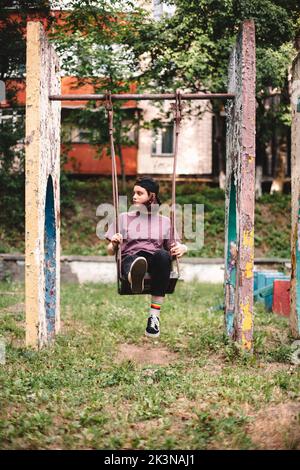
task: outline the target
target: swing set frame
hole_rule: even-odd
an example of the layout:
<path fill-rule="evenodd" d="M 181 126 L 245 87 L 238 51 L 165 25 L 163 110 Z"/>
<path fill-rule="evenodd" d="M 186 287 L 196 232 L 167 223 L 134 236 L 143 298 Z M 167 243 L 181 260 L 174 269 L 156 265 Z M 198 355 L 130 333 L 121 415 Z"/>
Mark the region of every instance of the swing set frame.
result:
<path fill-rule="evenodd" d="M 60 95 L 60 83 L 59 62 L 53 47 L 48 41 L 40 23 L 28 21 L 27 30 L 27 61 L 26 134 L 26 248 L 25 267 L 26 274 L 25 293 L 26 315 L 26 345 L 36 347 L 41 347 L 53 339 L 53 325 L 57 334 L 60 327 L 59 303 L 60 263 L 59 238 L 59 168 L 60 146 L 60 102 L 66 100 L 101 101 L 105 104 L 106 94 Z M 246 20 L 241 26 L 229 63 L 229 83 L 227 93 L 212 93 L 110 94 L 110 100 L 195 100 L 223 99 L 227 101 L 226 192 L 225 223 L 225 327 L 228 335 L 247 351 L 253 351 L 253 294 L 255 151 L 255 29 L 253 20 Z M 56 248 L 53 259 L 46 263 L 47 248 L 44 244 L 46 230 L 45 219 L 45 203 L 47 183 L 50 177 L 53 182 L 53 217 Z M 44 284 L 49 277 L 51 284 Z M 172 189 L 177 178 L 172 180 Z M 47 302 L 44 298 L 47 291 Z M 48 272 L 51 267 L 51 276 Z"/>

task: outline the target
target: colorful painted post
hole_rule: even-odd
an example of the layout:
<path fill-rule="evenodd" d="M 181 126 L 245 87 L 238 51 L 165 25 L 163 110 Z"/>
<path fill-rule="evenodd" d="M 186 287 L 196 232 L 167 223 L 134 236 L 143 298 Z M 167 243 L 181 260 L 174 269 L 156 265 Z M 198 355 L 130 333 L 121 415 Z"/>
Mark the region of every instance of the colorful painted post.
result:
<path fill-rule="evenodd" d="M 256 70 L 255 49 L 255 26 L 253 20 L 248 20 L 243 23 L 237 38 L 236 44 L 231 54 L 229 66 L 229 78 L 228 93 L 235 93 L 235 100 L 228 101 L 227 108 L 226 202 L 225 219 L 225 324 L 228 335 L 239 344 L 245 351 L 252 351 L 253 321 L 253 271 L 254 249 L 254 215 L 255 193 L 255 87 Z"/>
<path fill-rule="evenodd" d="M 60 281 L 59 190 L 60 164 L 60 102 L 51 102 L 48 95 L 60 93 L 60 85 L 59 62 L 53 47 L 48 43 L 41 24 L 37 22 L 27 22 L 27 58 L 26 81 L 26 157 L 26 227 L 25 284 L 26 324 L 26 345 L 36 348 L 40 348 L 51 340 L 60 327 L 59 304 Z"/>
<path fill-rule="evenodd" d="M 291 297 L 291 305 L 290 322 L 292 335 L 296 338 L 300 337 L 300 203 L 300 116 L 300 51 L 293 62 L 292 71 L 292 94 L 291 98 L 292 110 L 292 164 L 291 168 L 292 176 L 292 221 L 291 244 L 291 289 L 290 293 Z"/>

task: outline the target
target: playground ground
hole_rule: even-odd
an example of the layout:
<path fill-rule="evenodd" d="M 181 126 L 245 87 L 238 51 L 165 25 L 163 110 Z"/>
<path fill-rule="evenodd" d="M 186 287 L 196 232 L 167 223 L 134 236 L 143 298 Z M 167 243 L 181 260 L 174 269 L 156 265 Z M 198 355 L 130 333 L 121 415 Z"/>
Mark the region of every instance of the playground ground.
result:
<path fill-rule="evenodd" d="M 146 296 L 117 296 L 115 285 L 62 285 L 62 329 L 54 345 L 39 352 L 24 349 L 24 285 L 1 282 L 0 287 L 0 338 L 5 338 L 7 363 L 0 365 L 0 449 L 300 449 L 300 423 L 299 366 L 290 364 L 291 340 L 287 319 L 266 312 L 261 304 L 255 305 L 255 352 L 252 357 L 244 356 L 223 337 L 223 312 L 212 308 L 222 302 L 222 286 L 180 283 L 175 294 L 168 297 L 162 310 L 161 337 L 156 340 L 147 339 L 143 334 L 150 299 Z"/>

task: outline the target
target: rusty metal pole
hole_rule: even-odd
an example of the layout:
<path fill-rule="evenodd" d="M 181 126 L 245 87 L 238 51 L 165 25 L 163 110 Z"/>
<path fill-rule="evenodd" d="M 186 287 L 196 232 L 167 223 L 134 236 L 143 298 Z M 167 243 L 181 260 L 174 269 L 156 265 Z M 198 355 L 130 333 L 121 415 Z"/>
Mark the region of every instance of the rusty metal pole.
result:
<path fill-rule="evenodd" d="M 291 168 L 292 176 L 292 220 L 291 243 L 291 266 L 292 270 L 291 275 L 291 301 L 290 324 L 293 337 L 300 338 L 300 203 L 300 116 L 300 52 L 293 61 L 292 72 L 292 94 L 291 98 L 292 110 L 292 164 Z"/>
<path fill-rule="evenodd" d="M 176 93 L 154 94 L 125 94 L 111 94 L 111 100 L 154 100 L 176 100 Z M 67 95 L 50 95 L 49 98 L 52 101 L 105 101 L 106 94 L 71 94 Z M 234 99 L 235 94 L 231 93 L 194 93 L 186 94 L 182 93 L 181 96 L 181 100 L 196 100 L 219 99 Z"/>
<path fill-rule="evenodd" d="M 251 352 L 253 348 L 253 271 L 254 249 L 254 216 L 255 194 L 255 28 L 253 20 L 246 20 L 243 24 L 239 33 L 236 44 L 232 52 L 229 67 L 229 93 L 235 94 L 235 100 L 227 103 L 226 196 L 225 223 L 225 322 L 227 334 L 240 345 L 243 350 Z"/>

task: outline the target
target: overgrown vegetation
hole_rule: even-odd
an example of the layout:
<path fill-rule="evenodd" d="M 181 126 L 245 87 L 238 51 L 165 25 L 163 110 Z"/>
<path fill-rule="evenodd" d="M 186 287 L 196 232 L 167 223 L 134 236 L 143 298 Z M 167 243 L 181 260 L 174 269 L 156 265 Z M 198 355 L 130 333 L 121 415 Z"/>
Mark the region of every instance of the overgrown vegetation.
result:
<path fill-rule="evenodd" d="M 23 286 L 18 284 L 0 283 L 0 338 L 6 342 L 6 365 L 0 365 L 0 448 L 5 449 L 190 449 L 250 449 L 271 448 L 294 449 L 300 446 L 299 424 L 296 417 L 299 412 L 299 367 L 291 365 L 288 353 L 292 340 L 289 336 L 288 320 L 263 311 L 261 304 L 255 308 L 255 352 L 253 357 L 241 355 L 223 336 L 223 313 L 212 308 L 222 296 L 222 286 L 180 283 L 175 294 L 167 297 L 162 312 L 162 333 L 160 339 L 153 342 L 143 336 L 150 299 L 144 296 L 130 297 L 117 296 L 115 285 L 62 285 L 62 329 L 55 344 L 39 352 L 24 349 L 24 317 Z"/>
<path fill-rule="evenodd" d="M 111 178 L 94 178 L 87 180 L 70 179 L 63 173 L 61 185 L 62 207 L 62 216 L 61 241 L 63 254 L 94 255 L 106 255 L 106 242 L 98 239 L 96 235 L 96 226 L 100 219 L 96 215 L 96 208 L 102 203 L 112 202 Z M 256 202 L 255 225 L 255 257 L 279 257 L 288 258 L 290 254 L 290 232 L 291 228 L 290 217 L 290 195 L 280 194 L 271 195 L 265 194 Z M 204 204 L 204 246 L 201 250 L 190 252 L 188 256 L 217 257 L 222 257 L 224 252 L 224 192 L 218 188 L 209 187 L 193 183 L 177 183 L 177 203 L 182 204 Z M 6 214 L 7 219 L 0 219 L 4 234 L 0 240 L 0 252 L 24 252 L 24 226 L 19 222 L 23 220 L 22 200 L 14 210 L 19 211 L 13 220 L 9 220 L 9 213 Z M 171 184 L 164 181 L 161 185 L 162 202 L 171 202 Z M 126 194 L 129 203 L 134 180 L 128 181 Z M 2 199 L 1 206 L 6 200 Z"/>
<path fill-rule="evenodd" d="M 6 83 L 6 97 L 9 107 L 1 109 L 0 124 L 0 252 L 6 251 L 8 246 L 15 247 L 20 251 L 24 251 L 24 201 L 25 197 L 24 150 L 25 123 L 24 116 L 24 109 L 20 109 L 20 104 L 17 99 L 17 94 L 19 81 L 25 78 L 26 48 L 26 32 L 27 13 L 33 18 L 42 17 L 51 22 L 49 0 L 24 0 L 20 1 L 2 0 L 0 11 L 0 80 Z M 12 6 L 20 13 L 18 17 L 12 14 Z"/>
<path fill-rule="evenodd" d="M 217 92 L 226 89 L 228 57 L 240 23 L 246 18 L 254 18 L 256 26 L 257 64 L 257 163 L 266 166 L 266 149 L 275 128 L 280 146 L 289 134 L 290 120 L 287 72 L 295 51 L 293 47 L 299 36 L 299 3 L 295 0 L 236 1 L 224 2 L 173 0 L 167 3 L 176 7 L 172 16 L 164 15 L 158 21 L 128 0 L 90 2 L 86 0 L 74 0 L 68 3 L 70 10 L 59 25 L 50 14 L 50 1 L 25 0 L 13 2 L 20 19 L 11 16 L 10 1 L 4 0 L 0 15 L 2 26 L 0 33 L 1 56 L 0 79 L 24 79 L 25 65 L 25 43 L 24 30 L 28 12 L 32 18 L 43 16 L 51 26 L 52 38 L 58 51 L 62 55 L 63 69 L 67 74 L 77 76 L 79 85 L 84 77 L 88 77 L 95 85 L 98 92 L 108 90 L 121 92 L 133 86 L 139 91 L 166 91 L 179 87 L 193 91 Z M 23 119 L 7 124 L 1 123 L 0 164 L 0 252 L 24 251 L 24 179 L 23 150 L 24 124 Z M 95 212 L 98 203 L 91 197 L 95 194 L 99 202 L 109 202 L 111 191 L 102 192 L 103 183 L 74 181 L 62 174 L 62 245 L 64 254 L 106 254 L 104 243 L 99 243 L 95 234 L 96 219 Z M 289 197 L 277 196 L 285 208 L 275 213 L 270 199 L 258 201 L 256 213 L 256 255 L 289 256 Z M 189 252 L 189 256 L 222 256 L 224 235 L 224 207 L 223 194 L 216 190 L 183 185 L 184 190 L 177 202 L 200 202 L 205 204 L 205 245 L 200 251 Z M 107 140 L 107 131 L 99 132 L 99 128 L 103 128 L 103 112 L 93 107 L 77 115 L 75 120 L 81 127 L 90 129 L 92 137 L 96 129 L 97 141 L 101 148 Z M 121 118 L 123 111 L 116 109 L 115 136 L 118 146 L 117 153 L 122 156 L 121 145 L 129 145 L 127 132 L 129 128 Z M 282 91 L 281 103 L 275 106 L 266 106 L 265 99 L 273 89 Z M 8 97 L 13 110 L 17 110 L 16 91 L 11 87 Z M 224 169 L 224 148 L 219 148 L 218 171 Z M 217 122 L 224 105 L 214 105 L 214 114 Z"/>

